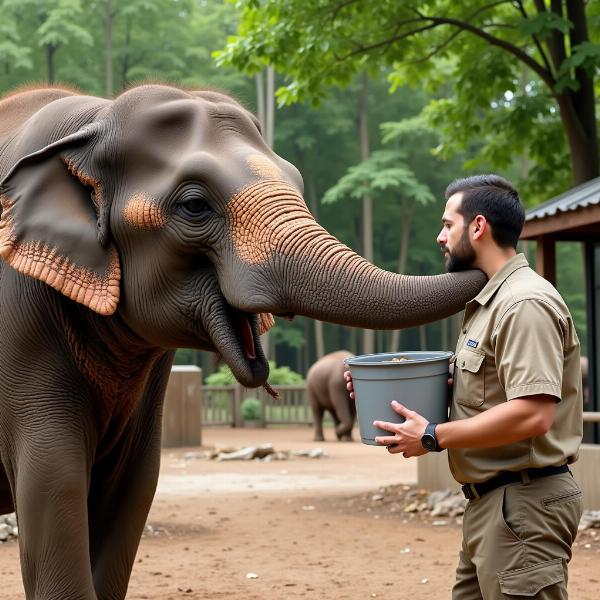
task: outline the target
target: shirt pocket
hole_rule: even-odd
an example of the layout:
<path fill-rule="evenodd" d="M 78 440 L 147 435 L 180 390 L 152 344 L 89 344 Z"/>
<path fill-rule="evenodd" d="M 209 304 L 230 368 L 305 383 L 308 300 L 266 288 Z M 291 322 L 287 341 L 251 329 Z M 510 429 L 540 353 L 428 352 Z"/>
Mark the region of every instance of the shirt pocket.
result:
<path fill-rule="evenodd" d="M 458 403 L 467 406 L 478 407 L 484 404 L 485 398 L 485 353 L 479 350 L 463 348 L 456 356 L 454 374 L 454 400 Z"/>

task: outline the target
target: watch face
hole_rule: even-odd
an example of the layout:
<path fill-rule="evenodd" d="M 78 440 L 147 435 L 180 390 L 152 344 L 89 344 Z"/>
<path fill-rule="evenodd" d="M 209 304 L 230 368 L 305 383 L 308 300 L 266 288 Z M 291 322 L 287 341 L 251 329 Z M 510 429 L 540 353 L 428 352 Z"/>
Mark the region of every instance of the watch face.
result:
<path fill-rule="evenodd" d="M 435 438 L 431 435 L 430 434 L 426 434 L 422 436 L 422 445 L 425 449 L 430 450 L 435 450 L 436 448 L 436 442 Z"/>

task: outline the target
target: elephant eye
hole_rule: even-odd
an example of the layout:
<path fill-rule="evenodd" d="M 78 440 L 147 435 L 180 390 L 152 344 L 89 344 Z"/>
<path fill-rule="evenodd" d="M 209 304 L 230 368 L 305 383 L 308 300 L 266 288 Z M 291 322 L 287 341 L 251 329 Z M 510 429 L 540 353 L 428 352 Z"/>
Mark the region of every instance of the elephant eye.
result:
<path fill-rule="evenodd" d="M 179 209 L 186 217 L 194 219 L 206 216 L 210 213 L 214 212 L 212 208 L 206 199 L 201 193 L 195 192 L 185 193 L 178 203 Z"/>

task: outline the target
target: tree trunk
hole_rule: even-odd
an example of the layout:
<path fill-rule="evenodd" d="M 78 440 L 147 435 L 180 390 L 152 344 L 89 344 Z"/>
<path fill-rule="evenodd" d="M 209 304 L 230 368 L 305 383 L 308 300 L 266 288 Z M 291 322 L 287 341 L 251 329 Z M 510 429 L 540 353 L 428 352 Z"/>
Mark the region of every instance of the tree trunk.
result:
<path fill-rule="evenodd" d="M 426 326 L 424 325 L 420 325 L 419 328 L 419 340 L 420 350 L 424 352 L 427 348 L 427 343 Z"/>
<path fill-rule="evenodd" d="M 265 103 L 264 80 L 263 72 L 261 71 L 255 75 L 256 89 L 256 94 L 257 116 L 262 128 L 264 134 L 266 133 L 265 110 Z"/>
<path fill-rule="evenodd" d="M 567 141 L 569 146 L 574 184 L 578 185 L 599 176 L 597 135 L 595 111 L 594 78 L 584 69 L 578 67 L 572 75 L 579 83 L 578 90 L 567 89 L 560 93 L 554 91 Z M 570 0 L 566 2 L 566 16 L 564 12 L 564 3 L 560 0 L 551 0 L 550 10 L 559 17 L 566 17 L 574 24 L 569 33 L 568 47 L 572 49 L 576 46 L 589 40 L 584 0 Z M 566 36 L 555 30 L 547 39 L 547 45 L 551 61 L 552 76 L 556 77 L 559 70 L 567 57 L 567 49 Z M 540 14 L 547 11 L 545 3 L 541 0 L 536 0 L 536 6 Z"/>
<path fill-rule="evenodd" d="M 441 350 L 449 350 L 450 346 L 448 338 L 448 319 L 444 319 L 440 321 L 441 331 Z"/>
<path fill-rule="evenodd" d="M 408 254 L 410 228 L 413 215 L 413 212 L 409 210 L 402 210 L 401 235 L 401 241 L 398 264 L 398 273 L 405 273 Z M 398 352 L 400 342 L 401 330 L 397 329 L 392 331 L 389 348 L 389 352 Z"/>
<path fill-rule="evenodd" d="M 557 98 L 562 122 L 565 130 L 570 151 L 573 179 L 573 184 L 578 185 L 595 178 L 599 175 L 598 158 L 598 147 L 596 133 L 595 116 L 593 121 L 585 120 L 585 115 L 577 112 L 574 103 L 574 94 L 566 93 Z M 593 102 L 593 94 L 591 96 Z"/>
<path fill-rule="evenodd" d="M 597 131 L 595 109 L 594 78 L 586 69 L 580 67 L 575 69 L 575 79 L 580 83 L 577 90 L 568 92 L 571 100 L 571 104 L 579 125 L 575 131 L 569 134 L 569 139 L 574 138 L 570 144 L 572 152 L 573 170 L 575 183 L 579 184 L 597 177 L 599 173 Z M 568 19 L 574 24 L 569 33 L 571 48 L 589 41 L 584 0 L 570 0 L 566 2 Z"/>
<path fill-rule="evenodd" d="M 264 120 L 265 125 L 264 138 L 269 147 L 273 149 L 274 129 L 274 115 L 275 107 L 274 84 L 274 67 L 268 66 L 266 74 L 266 93 L 264 97 Z M 262 337 L 263 349 L 266 357 L 270 358 L 275 355 L 275 349 L 271 343 L 271 338 L 268 331 Z M 257 85 L 257 105 L 260 101 L 260 96 L 259 89 L 263 89 L 262 84 L 259 88 Z M 260 82 L 257 77 L 257 84 Z M 262 83 L 262 76 L 260 80 Z"/>
<path fill-rule="evenodd" d="M 46 44 L 47 77 L 49 84 L 53 84 L 55 80 L 54 65 L 54 57 L 57 47 L 51 44 Z"/>
<path fill-rule="evenodd" d="M 266 141 L 270 148 L 273 148 L 274 142 L 274 131 L 275 109 L 275 99 L 274 76 L 274 68 L 270 65 L 267 69 L 266 109 Z"/>
<path fill-rule="evenodd" d="M 305 174 L 306 188 L 310 204 L 310 208 L 314 217 L 318 222 L 319 206 L 316 190 L 315 180 L 312 172 L 302 169 Z M 314 320 L 314 325 L 315 343 L 317 360 L 324 356 L 324 344 L 323 323 L 318 320 Z"/>
<path fill-rule="evenodd" d="M 121 62 L 121 76 L 120 89 L 124 89 L 128 84 L 128 78 L 127 76 L 130 64 L 130 58 L 129 51 L 131 39 L 132 21 L 129 17 L 126 19 L 125 38 L 125 42 L 124 46 L 126 50 L 123 58 Z"/>
<path fill-rule="evenodd" d="M 361 160 L 364 161 L 368 159 L 370 154 L 369 135 L 368 130 L 368 74 L 365 70 L 362 75 L 359 96 L 358 121 Z M 373 236 L 372 213 L 372 199 L 368 196 L 364 196 L 362 202 L 362 232 L 363 254 L 367 261 L 373 264 Z M 363 333 L 363 354 L 370 354 L 374 352 L 374 330 L 365 329 Z"/>
<path fill-rule="evenodd" d="M 111 98 L 114 92 L 113 75 L 113 52 L 112 48 L 113 42 L 113 11 L 112 0 L 107 0 L 106 10 L 105 33 L 105 65 L 106 87 L 106 97 Z"/>

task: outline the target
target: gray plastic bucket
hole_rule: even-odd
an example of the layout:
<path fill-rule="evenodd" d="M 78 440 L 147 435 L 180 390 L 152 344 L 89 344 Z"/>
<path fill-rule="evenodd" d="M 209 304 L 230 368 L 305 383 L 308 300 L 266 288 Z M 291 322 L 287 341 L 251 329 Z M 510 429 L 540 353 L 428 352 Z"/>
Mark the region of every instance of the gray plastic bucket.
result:
<path fill-rule="evenodd" d="M 395 400 L 425 417 L 428 421 L 438 423 L 448 421 L 448 406 L 447 401 L 449 369 L 449 359 L 453 356 L 452 352 L 416 351 L 412 352 L 386 353 L 357 356 L 343 360 L 349 367 L 352 374 L 361 439 L 364 444 L 377 445 L 374 437 L 393 434 L 373 426 L 373 420 L 379 420 L 400 423 L 405 420 L 391 408 L 391 401 Z M 398 362 L 391 359 L 409 359 Z"/>

